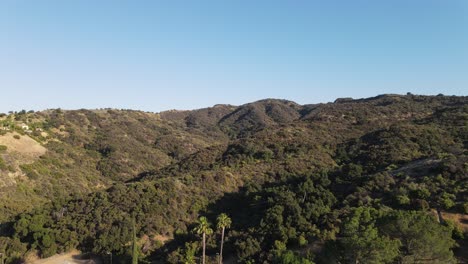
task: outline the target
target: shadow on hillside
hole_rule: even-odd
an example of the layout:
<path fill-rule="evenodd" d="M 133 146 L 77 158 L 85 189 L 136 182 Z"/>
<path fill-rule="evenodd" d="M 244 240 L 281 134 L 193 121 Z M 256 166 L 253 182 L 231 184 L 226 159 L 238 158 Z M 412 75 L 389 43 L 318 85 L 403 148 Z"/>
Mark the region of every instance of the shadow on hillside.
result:
<path fill-rule="evenodd" d="M 271 195 L 269 189 L 286 185 L 294 185 L 303 182 L 305 178 L 310 176 L 299 176 L 295 177 L 291 177 L 286 180 L 261 184 L 255 184 L 239 188 L 238 192 L 226 193 L 220 198 L 209 204 L 204 211 L 199 211 L 199 216 L 203 216 L 207 217 L 215 234 L 211 235 L 207 244 L 207 256 L 214 257 L 219 250 L 214 238 L 218 239 L 219 232 L 216 228 L 216 219 L 221 213 L 225 213 L 232 219 L 231 230 L 236 230 L 236 234 L 232 236 L 225 242 L 224 247 L 225 258 L 227 259 L 234 254 L 234 247 L 233 243 L 239 234 L 259 225 L 266 211 L 272 203 L 266 199 Z M 176 234 L 172 240 L 166 242 L 163 246 L 153 253 L 150 258 L 153 263 L 165 263 L 168 254 L 180 248 L 184 248 L 186 242 L 200 241 L 200 237 L 192 231 L 197 226 L 196 219 L 189 225 L 185 234 Z M 184 254 L 183 250 L 179 253 Z M 199 256 L 198 251 L 196 256 Z"/>
<path fill-rule="evenodd" d="M 155 175 L 155 171 L 145 171 L 140 173 L 135 177 L 124 182 L 127 183 L 132 183 L 139 182 L 145 178 L 150 176 Z"/>
<path fill-rule="evenodd" d="M 237 193 L 228 193 L 219 199 L 210 204 L 205 211 L 199 213 L 199 215 L 206 216 L 213 225 L 212 228 L 216 229 L 215 224 L 217 216 L 221 213 L 226 213 L 233 219 L 233 226 L 239 227 L 241 226 L 245 227 L 249 223 L 256 223 L 255 216 L 246 214 L 245 210 L 250 210 L 246 203 L 246 201 L 251 199 L 246 199 L 246 188 L 241 188 Z M 193 231 L 196 226 L 196 222 L 195 221 L 187 227 L 187 233 L 175 234 L 173 239 L 167 242 L 160 248 L 151 254 L 150 259 L 153 263 L 167 263 L 166 259 L 169 253 L 173 252 L 179 248 L 185 248 L 185 243 L 199 241 L 201 240 Z M 207 256 L 215 257 L 218 250 L 214 243 L 212 248 L 208 240 L 207 247 Z M 226 256 L 228 256 L 230 252 L 230 248 L 227 242 L 225 250 Z M 251 217 L 244 217 L 247 215 Z M 196 255 L 198 256 L 198 251 Z"/>
<path fill-rule="evenodd" d="M 6 236 L 11 237 L 13 234 L 13 228 L 14 222 L 12 221 L 8 222 L 5 222 L 1 223 L 0 221 L 0 236 Z"/>

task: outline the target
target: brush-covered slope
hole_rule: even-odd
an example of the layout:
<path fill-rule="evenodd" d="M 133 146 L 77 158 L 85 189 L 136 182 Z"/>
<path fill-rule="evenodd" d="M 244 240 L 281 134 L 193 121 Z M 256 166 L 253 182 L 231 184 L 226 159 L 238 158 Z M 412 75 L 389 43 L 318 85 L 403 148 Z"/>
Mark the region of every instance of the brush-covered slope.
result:
<path fill-rule="evenodd" d="M 166 111 L 158 114 L 123 110 L 87 110 L 67 111 L 55 110 L 33 113 L 19 113 L 1 117 L 1 122 L 11 130 L 3 130 L 0 140 L 19 132 L 22 138 L 41 146 L 46 151 L 25 162 L 17 161 L 10 146 L 0 147 L 0 176 L 6 184 L 2 189 L 1 211 L 4 222 L 1 244 L 19 260 L 29 251 L 37 250 L 41 256 L 47 256 L 76 247 L 102 255 L 110 251 L 124 263 L 130 248 L 132 218 L 136 218 L 141 258 L 160 263 L 190 263 L 198 255 L 199 239 L 192 231 L 198 216 L 205 215 L 213 222 L 218 214 L 225 212 L 232 217 L 233 223 L 227 234 L 224 259 L 237 262 L 294 263 L 285 261 L 293 259 L 300 262 L 343 263 L 351 260 L 366 263 L 390 263 L 431 258 L 435 261 L 450 264 L 457 249 L 451 235 L 462 244 L 463 223 L 439 225 L 427 211 L 431 209 L 462 214 L 467 213 L 468 177 L 468 97 L 383 95 L 366 99 L 340 99 L 332 104 L 300 105 L 289 101 L 268 99 L 240 106 L 221 105 L 193 111 Z M 409 219 L 431 229 L 445 245 L 440 245 L 430 237 L 412 237 L 422 245 L 433 245 L 441 250 L 428 253 L 422 248 L 410 249 L 401 234 L 418 234 L 419 230 L 404 230 L 402 224 Z M 350 235 L 363 240 L 361 245 L 377 245 L 373 250 L 380 253 L 380 260 L 365 254 L 366 246 L 359 248 L 345 242 Z M 209 261 L 216 262 L 217 236 L 211 236 L 208 242 Z M 386 252 L 380 247 L 381 243 L 388 244 Z M 26 130 L 21 127 L 22 122 L 30 127 Z M 357 222 L 362 228 L 352 229 Z M 356 256 L 350 253 L 363 251 Z"/>

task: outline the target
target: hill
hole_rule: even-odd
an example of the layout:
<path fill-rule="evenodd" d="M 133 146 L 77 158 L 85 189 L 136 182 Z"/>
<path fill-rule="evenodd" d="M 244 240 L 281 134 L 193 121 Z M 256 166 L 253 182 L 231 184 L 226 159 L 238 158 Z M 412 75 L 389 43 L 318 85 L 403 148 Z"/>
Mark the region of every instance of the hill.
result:
<path fill-rule="evenodd" d="M 200 240 L 192 231 L 199 216 L 206 216 L 214 224 L 217 214 L 228 213 L 233 222 L 226 235 L 224 259 L 238 262 L 291 263 L 346 263 L 351 260 L 366 263 L 411 263 L 415 261 L 431 259 L 429 263 L 452 263 L 455 255 L 463 262 L 463 248 L 457 248 L 455 241 L 464 246 L 462 226 L 447 218 L 441 223 L 429 212 L 432 208 L 444 215 L 468 213 L 468 97 L 444 96 L 387 95 L 355 100 L 346 97 L 327 104 L 302 105 L 286 100 L 267 99 L 239 106 L 222 105 L 191 111 L 169 111 L 158 113 L 113 109 L 65 111 L 58 109 L 39 112 L 20 112 L 0 117 L 0 212 L 1 229 L 0 248 L 8 255 L 7 262 L 13 263 L 36 251 L 44 257 L 76 248 L 103 256 L 112 251 L 116 259 L 125 262 L 130 253 L 131 221 L 136 218 L 141 259 L 157 263 L 192 263 L 199 255 Z M 215 263 L 219 237 L 212 235 L 207 242 L 209 261 Z M 429 235 L 414 237 L 422 231 L 425 226 Z M 407 244 L 408 238 L 418 243 L 414 248 Z M 423 245 L 437 249 L 428 251 Z"/>

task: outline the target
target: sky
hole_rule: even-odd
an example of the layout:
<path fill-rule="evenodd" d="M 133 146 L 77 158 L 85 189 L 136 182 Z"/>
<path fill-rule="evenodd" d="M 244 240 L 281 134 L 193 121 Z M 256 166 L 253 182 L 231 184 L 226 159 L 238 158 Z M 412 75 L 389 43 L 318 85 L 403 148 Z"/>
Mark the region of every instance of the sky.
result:
<path fill-rule="evenodd" d="M 194 109 L 220 104 L 238 105 L 266 98 L 283 98 L 303 104 L 329 102 L 341 97 L 363 98 L 388 93 L 468 95 L 468 0 L 327 0 L 320 1 L 282 0 L 212 0 L 147 0 L 76 0 L 1 0 L 0 5 L 0 112 L 25 110 L 99 108 L 135 109 L 156 112 L 171 109 Z"/>

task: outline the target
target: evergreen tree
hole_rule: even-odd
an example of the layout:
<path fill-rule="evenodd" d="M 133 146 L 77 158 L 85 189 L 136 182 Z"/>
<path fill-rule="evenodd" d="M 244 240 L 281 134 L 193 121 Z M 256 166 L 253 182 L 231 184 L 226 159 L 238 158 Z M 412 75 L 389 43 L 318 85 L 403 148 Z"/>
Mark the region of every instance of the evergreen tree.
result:
<path fill-rule="evenodd" d="M 132 264 L 138 264 L 138 249 L 136 233 L 135 220 L 134 218 L 132 221 L 132 233 L 133 238 L 132 253 Z"/>
<path fill-rule="evenodd" d="M 395 211 L 384 218 L 385 222 L 382 227 L 383 232 L 390 236 L 398 238 L 402 243 L 402 248 L 401 252 L 400 263 L 456 263 L 451 250 L 456 244 L 452 237 L 452 231 L 449 227 L 439 224 L 434 217 L 424 212 L 410 211 Z"/>
<path fill-rule="evenodd" d="M 363 263 L 376 264 L 393 263 L 399 254 L 400 241 L 381 234 L 376 226 L 376 221 L 379 216 L 379 212 L 375 209 L 364 207 L 360 207 L 355 209 L 351 216 L 346 219 L 342 228 L 341 237 L 334 243 L 327 245 L 327 249 L 328 259 L 323 263 Z"/>

